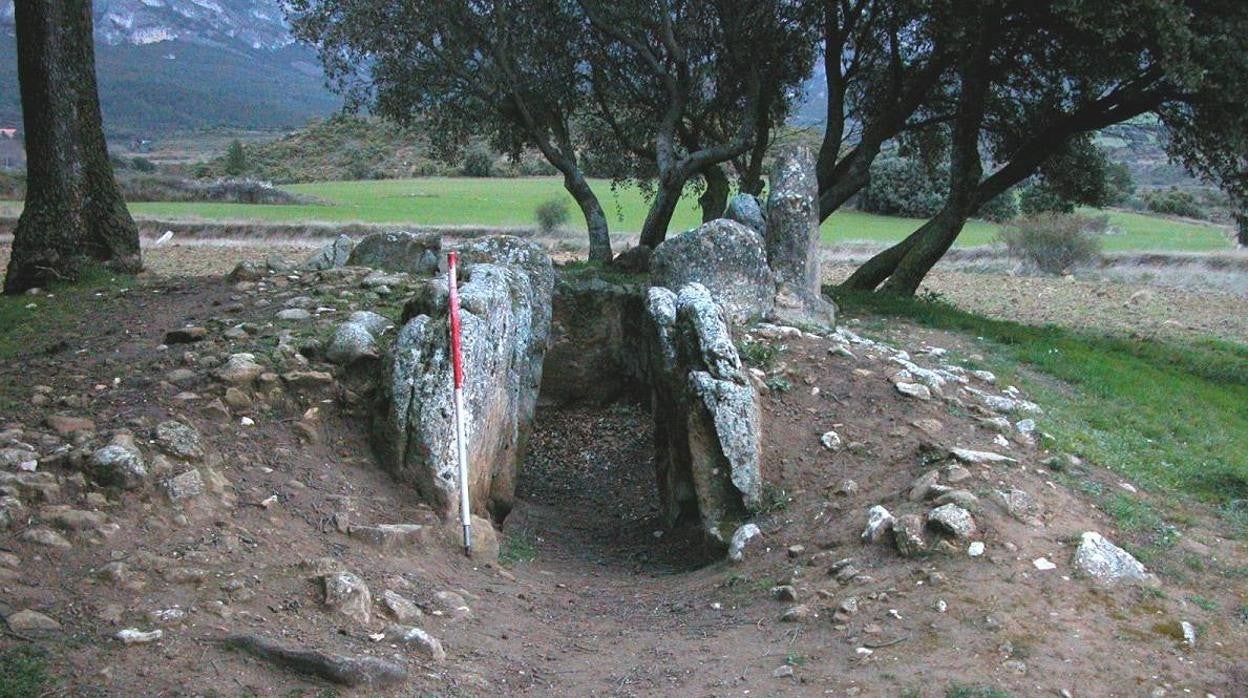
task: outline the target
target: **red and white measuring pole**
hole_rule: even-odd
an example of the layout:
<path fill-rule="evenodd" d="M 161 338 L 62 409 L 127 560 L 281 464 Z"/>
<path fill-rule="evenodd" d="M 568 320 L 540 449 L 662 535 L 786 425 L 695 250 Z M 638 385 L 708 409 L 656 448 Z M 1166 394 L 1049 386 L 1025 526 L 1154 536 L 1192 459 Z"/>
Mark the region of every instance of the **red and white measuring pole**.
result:
<path fill-rule="evenodd" d="M 472 551 L 471 519 L 466 434 L 466 414 L 463 398 L 463 387 L 464 379 L 462 361 L 462 349 L 459 299 L 457 287 L 457 253 L 452 251 L 448 256 L 448 274 L 451 347 L 454 382 L 454 401 L 455 435 L 460 497 L 460 512 L 463 529 L 464 553 L 470 556 Z"/>

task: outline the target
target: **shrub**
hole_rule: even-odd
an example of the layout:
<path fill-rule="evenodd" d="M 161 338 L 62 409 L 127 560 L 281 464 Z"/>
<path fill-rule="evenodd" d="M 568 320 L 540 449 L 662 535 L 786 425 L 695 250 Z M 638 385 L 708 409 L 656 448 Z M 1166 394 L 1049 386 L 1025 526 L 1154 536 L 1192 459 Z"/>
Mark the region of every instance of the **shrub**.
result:
<path fill-rule="evenodd" d="M 1175 188 L 1171 188 L 1167 190 L 1151 192 L 1145 196 L 1145 205 L 1148 210 L 1155 213 L 1192 218 L 1204 219 L 1208 217 L 1208 213 L 1200 205 L 1193 193 Z"/>
<path fill-rule="evenodd" d="M 535 220 L 541 233 L 547 235 L 551 234 L 568 222 L 570 213 L 566 201 L 558 198 L 553 198 L 539 204 L 535 210 Z"/>
<path fill-rule="evenodd" d="M 248 165 L 246 153 L 240 140 L 236 139 L 230 143 L 225 160 L 224 170 L 227 175 L 236 176 L 242 175 L 247 169 Z"/>
<path fill-rule="evenodd" d="M 1019 215 L 1020 211 L 1018 195 L 1013 189 L 1009 189 L 982 205 L 977 214 L 979 218 L 992 222 L 1001 223 L 1014 219 Z"/>
<path fill-rule="evenodd" d="M 1024 187 L 1019 194 L 1019 207 L 1022 215 L 1033 216 L 1038 214 L 1053 213 L 1073 214 L 1075 206 L 1073 202 L 1063 196 L 1053 188 L 1041 182 L 1037 182 Z"/>
<path fill-rule="evenodd" d="M 469 149 L 464 157 L 461 171 L 464 177 L 490 177 L 494 175 L 494 155 L 485 145 L 476 145 Z"/>
<path fill-rule="evenodd" d="M 943 203 L 943 184 L 916 160 L 898 157 L 881 157 L 872 164 L 870 180 L 859 196 L 858 203 L 860 210 L 873 213 L 919 218 L 927 218 L 939 211 Z"/>
<path fill-rule="evenodd" d="M 131 165 L 134 170 L 144 173 L 152 173 L 157 170 L 157 166 L 152 161 L 140 156 L 136 156 L 131 160 Z"/>
<path fill-rule="evenodd" d="M 1054 214 L 1050 213 L 1024 217 L 1001 230 L 998 237 L 1005 245 L 1010 255 L 1044 273 L 1061 274 L 1077 266 L 1091 263 L 1099 258 L 1101 247 L 1099 233 L 1107 227 L 1108 217 L 1095 218 L 1065 214 Z"/>

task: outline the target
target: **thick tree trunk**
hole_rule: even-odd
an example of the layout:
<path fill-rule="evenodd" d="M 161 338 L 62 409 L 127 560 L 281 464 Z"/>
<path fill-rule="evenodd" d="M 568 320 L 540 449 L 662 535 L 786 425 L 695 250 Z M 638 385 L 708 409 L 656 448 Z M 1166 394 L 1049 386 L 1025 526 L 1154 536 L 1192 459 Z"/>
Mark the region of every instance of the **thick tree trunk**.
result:
<path fill-rule="evenodd" d="M 962 229 L 968 217 L 963 210 L 959 210 L 955 207 L 943 211 L 921 228 L 924 233 L 899 261 L 896 268 L 880 288 L 881 293 L 910 296 L 916 293 L 920 284 L 933 267 L 946 253 Z"/>
<path fill-rule="evenodd" d="M 1248 213 L 1238 214 L 1235 217 L 1237 225 L 1237 244 L 1241 247 L 1248 247 Z"/>
<path fill-rule="evenodd" d="M 606 263 L 611 261 L 613 257 L 607 220 L 596 194 L 591 189 L 579 168 L 574 167 L 564 172 L 564 184 L 566 189 L 575 199 L 586 221 L 589 243 L 589 260 Z"/>
<path fill-rule="evenodd" d="M 83 186 L 83 216 L 87 227 L 89 251 L 92 257 L 118 271 L 139 272 L 142 268 L 138 230 L 127 208 L 115 178 L 104 135 L 95 68 L 91 2 L 76 2 L 71 0 L 68 4 L 73 9 L 69 14 L 72 41 L 69 47 L 69 60 L 79 73 L 77 85 L 77 114 L 79 121 L 78 131 L 81 147 Z"/>
<path fill-rule="evenodd" d="M 17 293 L 56 281 L 75 279 L 87 262 L 86 231 L 82 216 L 82 200 L 79 179 L 75 170 L 80 158 L 74 89 L 75 73 L 64 59 L 72 39 L 67 36 L 66 2 L 20 0 L 15 8 L 19 78 L 27 152 L 27 176 L 25 205 L 14 232 L 14 239 L 4 286 L 5 293 Z"/>
<path fill-rule="evenodd" d="M 14 234 L 14 243 L 4 285 L 5 293 L 16 293 L 52 282 L 75 280 L 90 262 L 105 262 L 127 272 L 140 269 L 138 234 L 116 186 L 103 137 L 94 70 L 90 3 L 70 0 L 18 0 L 15 8 L 19 72 L 27 152 L 27 191 L 25 205 Z"/>
<path fill-rule="evenodd" d="M 699 202 L 702 212 L 702 222 L 706 223 L 722 217 L 726 208 L 729 194 L 730 185 L 721 165 L 716 165 L 705 169 L 702 173 L 705 185 L 705 190 L 699 198 Z"/>
<path fill-rule="evenodd" d="M 902 241 L 876 254 L 856 270 L 841 284 L 841 288 L 859 291 L 873 291 L 893 273 L 904 256 L 928 231 L 934 220 L 922 226 Z"/>
<path fill-rule="evenodd" d="M 679 203 L 683 189 L 684 179 L 674 182 L 661 182 L 655 198 L 651 205 L 644 222 L 640 237 L 639 243 L 654 249 L 665 239 L 670 222 Z"/>

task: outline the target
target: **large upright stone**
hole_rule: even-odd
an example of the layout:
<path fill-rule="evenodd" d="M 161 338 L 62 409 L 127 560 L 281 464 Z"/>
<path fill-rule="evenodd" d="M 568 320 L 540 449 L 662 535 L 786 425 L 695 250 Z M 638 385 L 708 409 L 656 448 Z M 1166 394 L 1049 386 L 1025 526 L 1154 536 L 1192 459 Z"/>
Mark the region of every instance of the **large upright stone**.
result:
<path fill-rule="evenodd" d="M 741 193 L 731 198 L 728 203 L 724 217 L 742 224 L 758 233 L 762 238 L 766 240 L 767 230 L 767 221 L 758 198 L 750 194 Z"/>
<path fill-rule="evenodd" d="M 689 284 L 700 284 L 710 291 L 731 323 L 741 324 L 768 316 L 772 310 L 776 290 L 775 281 L 764 251 L 762 238 L 753 230 L 737 222 L 725 219 L 717 219 L 688 232 L 669 238 L 655 248 L 651 262 L 652 284 L 677 291 Z"/>
<path fill-rule="evenodd" d="M 821 296 L 819 199 L 814 156 L 808 148 L 797 147 L 782 153 L 773 169 L 767 206 L 766 251 L 767 259 L 779 283 L 776 301 L 776 314 L 780 319 L 835 325 L 835 307 Z"/>
<path fill-rule="evenodd" d="M 650 370 L 655 427 L 656 459 L 662 508 L 669 525 L 685 514 L 696 513 L 709 537 L 725 546 L 736 529 L 760 503 L 762 482 L 760 467 L 760 425 L 756 390 L 744 371 L 723 314 L 704 285 L 690 283 L 677 294 L 659 286 L 650 289 L 647 300 L 648 332 L 652 342 Z"/>
<path fill-rule="evenodd" d="M 465 389 L 471 470 L 469 493 L 474 513 L 490 512 L 497 521 L 505 517 L 514 502 L 515 467 L 522 457 L 535 410 L 544 354 L 549 343 L 551 294 L 555 277 L 550 259 L 535 243 L 502 238 L 476 241 L 460 250 L 466 262 L 460 287 Z M 386 467 L 412 486 L 444 517 L 453 518 L 458 514 L 459 491 L 453 433 L 452 374 L 448 348 L 449 336 L 446 304 L 432 299 L 404 324 L 383 362 L 379 405 L 374 421 L 374 445 Z"/>
<path fill-rule="evenodd" d="M 356 244 L 354 240 L 347 235 L 343 234 L 338 236 L 332 241 L 326 244 L 304 263 L 304 267 L 311 270 L 324 270 L 346 266 Z"/>
<path fill-rule="evenodd" d="M 368 235 L 355 245 L 349 256 L 347 264 L 351 266 L 363 266 L 390 272 L 403 272 L 420 276 L 438 272 L 441 252 L 441 237 L 437 234 L 417 234 L 406 232 L 388 232 Z"/>

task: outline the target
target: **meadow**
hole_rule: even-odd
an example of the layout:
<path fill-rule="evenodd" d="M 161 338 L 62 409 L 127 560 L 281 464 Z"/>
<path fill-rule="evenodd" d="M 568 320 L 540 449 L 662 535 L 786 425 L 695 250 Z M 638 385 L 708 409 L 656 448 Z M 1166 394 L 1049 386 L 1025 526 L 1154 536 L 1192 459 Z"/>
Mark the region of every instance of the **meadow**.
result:
<path fill-rule="evenodd" d="M 397 180 L 326 182 L 290 185 L 282 188 L 310 198 L 314 203 L 295 205 L 255 205 L 220 203 L 169 203 L 137 202 L 130 205 L 135 216 L 161 220 L 363 223 L 452 226 L 457 225 L 524 227 L 533 225 L 534 209 L 545 200 L 558 199 L 567 200 L 571 217 L 567 228 L 574 231 L 580 229 L 579 213 L 557 177 L 529 177 L 525 178 L 428 178 Z M 1106 251 L 1179 251 L 1202 252 L 1231 249 L 1227 235 L 1218 227 L 1112 210 L 1109 214 L 1113 227 L 1120 232 L 1104 237 Z M 863 241 L 893 242 L 906 236 L 921 224 L 921 220 L 882 216 L 847 210 L 836 213 L 823 224 L 824 243 Z M 605 179 L 593 181 L 614 233 L 636 234 L 644 220 L 648 204 L 644 192 L 634 187 L 617 187 Z M 998 226 L 984 221 L 970 221 L 958 239 L 958 246 L 975 246 L 993 242 Z M 689 195 L 680 205 L 672 222 L 673 231 L 695 227 L 701 221 L 695 195 Z M 20 203 L 0 203 L 0 212 L 14 216 L 20 209 Z"/>

